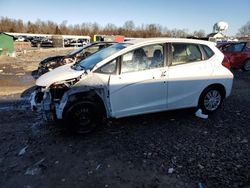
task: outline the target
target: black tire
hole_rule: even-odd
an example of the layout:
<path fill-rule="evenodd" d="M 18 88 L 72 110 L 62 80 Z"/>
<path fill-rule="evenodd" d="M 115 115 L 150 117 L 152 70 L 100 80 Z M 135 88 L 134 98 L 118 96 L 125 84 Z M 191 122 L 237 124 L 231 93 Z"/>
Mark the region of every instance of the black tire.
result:
<path fill-rule="evenodd" d="M 213 86 L 205 89 L 202 93 L 199 100 L 199 108 L 203 109 L 202 110 L 202 113 L 206 114 L 210 114 L 214 112 L 219 109 L 223 101 L 225 96 L 223 91 L 224 90 L 219 87 L 215 86 Z"/>
<path fill-rule="evenodd" d="M 66 125 L 69 131 L 76 133 L 83 134 L 89 133 L 94 131 L 101 126 L 102 120 L 102 115 L 95 104 L 92 102 L 87 101 L 83 101 L 72 105 L 66 111 L 64 119 L 65 119 Z"/>
<path fill-rule="evenodd" d="M 245 71 L 249 71 L 250 69 L 250 59 L 247 59 L 244 64 L 243 69 Z"/>

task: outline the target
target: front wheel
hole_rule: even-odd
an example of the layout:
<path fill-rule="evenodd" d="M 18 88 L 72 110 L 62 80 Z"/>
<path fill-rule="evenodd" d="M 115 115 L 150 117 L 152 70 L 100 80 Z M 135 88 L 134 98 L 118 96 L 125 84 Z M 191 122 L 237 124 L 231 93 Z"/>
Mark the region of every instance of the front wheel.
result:
<path fill-rule="evenodd" d="M 247 59 L 244 64 L 243 68 L 245 71 L 249 71 L 250 69 L 250 59 Z"/>
<path fill-rule="evenodd" d="M 199 106 L 202 110 L 202 112 L 206 114 L 210 114 L 218 109 L 221 105 L 224 98 L 224 97 L 223 93 L 221 89 L 217 87 L 212 87 L 205 89 L 202 94 L 199 101 Z"/>
<path fill-rule="evenodd" d="M 102 117 L 100 112 L 95 104 L 91 102 L 81 102 L 73 105 L 66 111 L 65 115 L 66 125 L 68 129 L 72 132 L 83 134 L 92 132 L 98 128 L 101 123 L 101 117 Z"/>

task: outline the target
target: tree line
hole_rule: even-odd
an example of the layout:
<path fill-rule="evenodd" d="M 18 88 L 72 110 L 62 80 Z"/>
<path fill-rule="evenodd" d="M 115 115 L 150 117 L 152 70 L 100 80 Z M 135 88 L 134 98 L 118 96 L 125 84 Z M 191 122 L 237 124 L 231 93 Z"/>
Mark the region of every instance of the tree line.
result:
<path fill-rule="evenodd" d="M 250 21 L 247 22 L 247 23 L 240 28 L 237 34 L 237 36 L 244 37 L 250 37 Z"/>
<path fill-rule="evenodd" d="M 158 24 L 143 24 L 137 27 L 132 20 L 126 21 L 123 26 L 119 27 L 111 23 L 106 24 L 105 26 L 101 26 L 97 23 L 85 23 L 72 25 L 72 24 L 67 25 L 67 21 L 64 21 L 59 24 L 52 21 L 43 21 L 39 19 L 34 22 L 29 21 L 24 23 L 21 19 L 13 19 L 6 17 L 0 17 L 0 32 L 15 32 L 19 33 L 50 34 L 76 35 L 83 35 L 92 36 L 96 34 L 115 35 L 122 35 L 128 37 L 141 37 L 145 38 L 150 37 L 183 37 L 193 36 L 200 37 L 204 37 L 207 35 L 203 29 L 189 33 L 187 29 L 169 29 Z M 250 21 L 249 21 L 238 30 L 237 36 L 250 36 Z"/>
<path fill-rule="evenodd" d="M 62 23 L 58 24 L 52 21 L 43 21 L 39 19 L 35 22 L 27 21 L 29 22 L 24 22 L 20 19 L 17 20 L 6 17 L 1 17 L 0 22 L 0 32 L 12 32 L 23 33 L 46 34 L 52 34 L 75 35 L 83 35 L 92 36 L 96 34 L 115 35 L 122 35 L 128 37 L 141 37 L 145 38 L 150 37 L 185 37 L 190 36 L 205 37 L 205 31 L 203 30 L 196 31 L 189 33 L 187 29 L 169 29 L 158 24 L 143 24 L 139 26 L 136 26 L 133 21 L 130 20 L 125 22 L 123 26 L 119 27 L 109 22 L 106 26 L 101 26 L 97 23 L 85 23 L 72 25 L 72 24 L 67 25 L 67 21 L 63 21 Z"/>

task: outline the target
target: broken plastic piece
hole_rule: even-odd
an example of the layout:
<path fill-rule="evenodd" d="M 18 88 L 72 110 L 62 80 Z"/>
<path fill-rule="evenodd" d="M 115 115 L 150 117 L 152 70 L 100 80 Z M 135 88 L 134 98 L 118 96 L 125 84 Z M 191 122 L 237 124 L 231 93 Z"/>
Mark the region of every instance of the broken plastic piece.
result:
<path fill-rule="evenodd" d="M 96 166 L 96 170 L 98 170 L 100 168 L 101 164 L 98 164 L 97 168 Z"/>
<path fill-rule="evenodd" d="M 195 114 L 196 116 L 203 119 L 207 119 L 208 117 L 208 115 L 207 114 L 203 114 L 201 109 L 198 109 Z"/>
<path fill-rule="evenodd" d="M 169 168 L 168 171 L 169 174 L 172 174 L 174 172 L 174 168 Z"/>
<path fill-rule="evenodd" d="M 33 111 L 37 110 L 36 109 L 37 103 L 36 105 L 35 98 L 35 97 L 37 93 L 35 90 L 31 95 L 30 97 L 31 109 Z"/>
<path fill-rule="evenodd" d="M 27 146 L 23 148 L 19 151 L 18 155 L 20 156 L 26 153 L 26 149 L 29 147 Z"/>
<path fill-rule="evenodd" d="M 198 188 L 203 188 L 203 186 L 201 182 L 198 183 Z"/>

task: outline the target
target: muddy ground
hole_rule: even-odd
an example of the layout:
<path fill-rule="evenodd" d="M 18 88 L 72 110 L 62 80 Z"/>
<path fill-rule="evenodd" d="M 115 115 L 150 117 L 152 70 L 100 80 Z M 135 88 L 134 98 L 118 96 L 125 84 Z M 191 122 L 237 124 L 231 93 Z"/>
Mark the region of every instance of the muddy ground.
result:
<path fill-rule="evenodd" d="M 28 103 L 29 94 L 35 82 L 32 72 L 37 68 L 38 62 L 46 56 L 66 53 L 65 51 L 48 50 L 28 52 L 15 58 L 0 57 L 0 173 L 0 187 L 22 187 L 26 188 L 45 187 L 139 187 L 177 187 L 199 188 L 222 187 L 250 187 L 250 93 L 250 73 L 239 71 L 234 71 L 235 76 L 232 94 L 224 103 L 219 111 L 207 119 L 195 118 L 193 109 L 167 112 L 133 117 L 110 121 L 101 131 L 87 135 L 75 135 L 69 134 L 59 125 L 44 122 L 39 113 L 31 112 Z"/>

